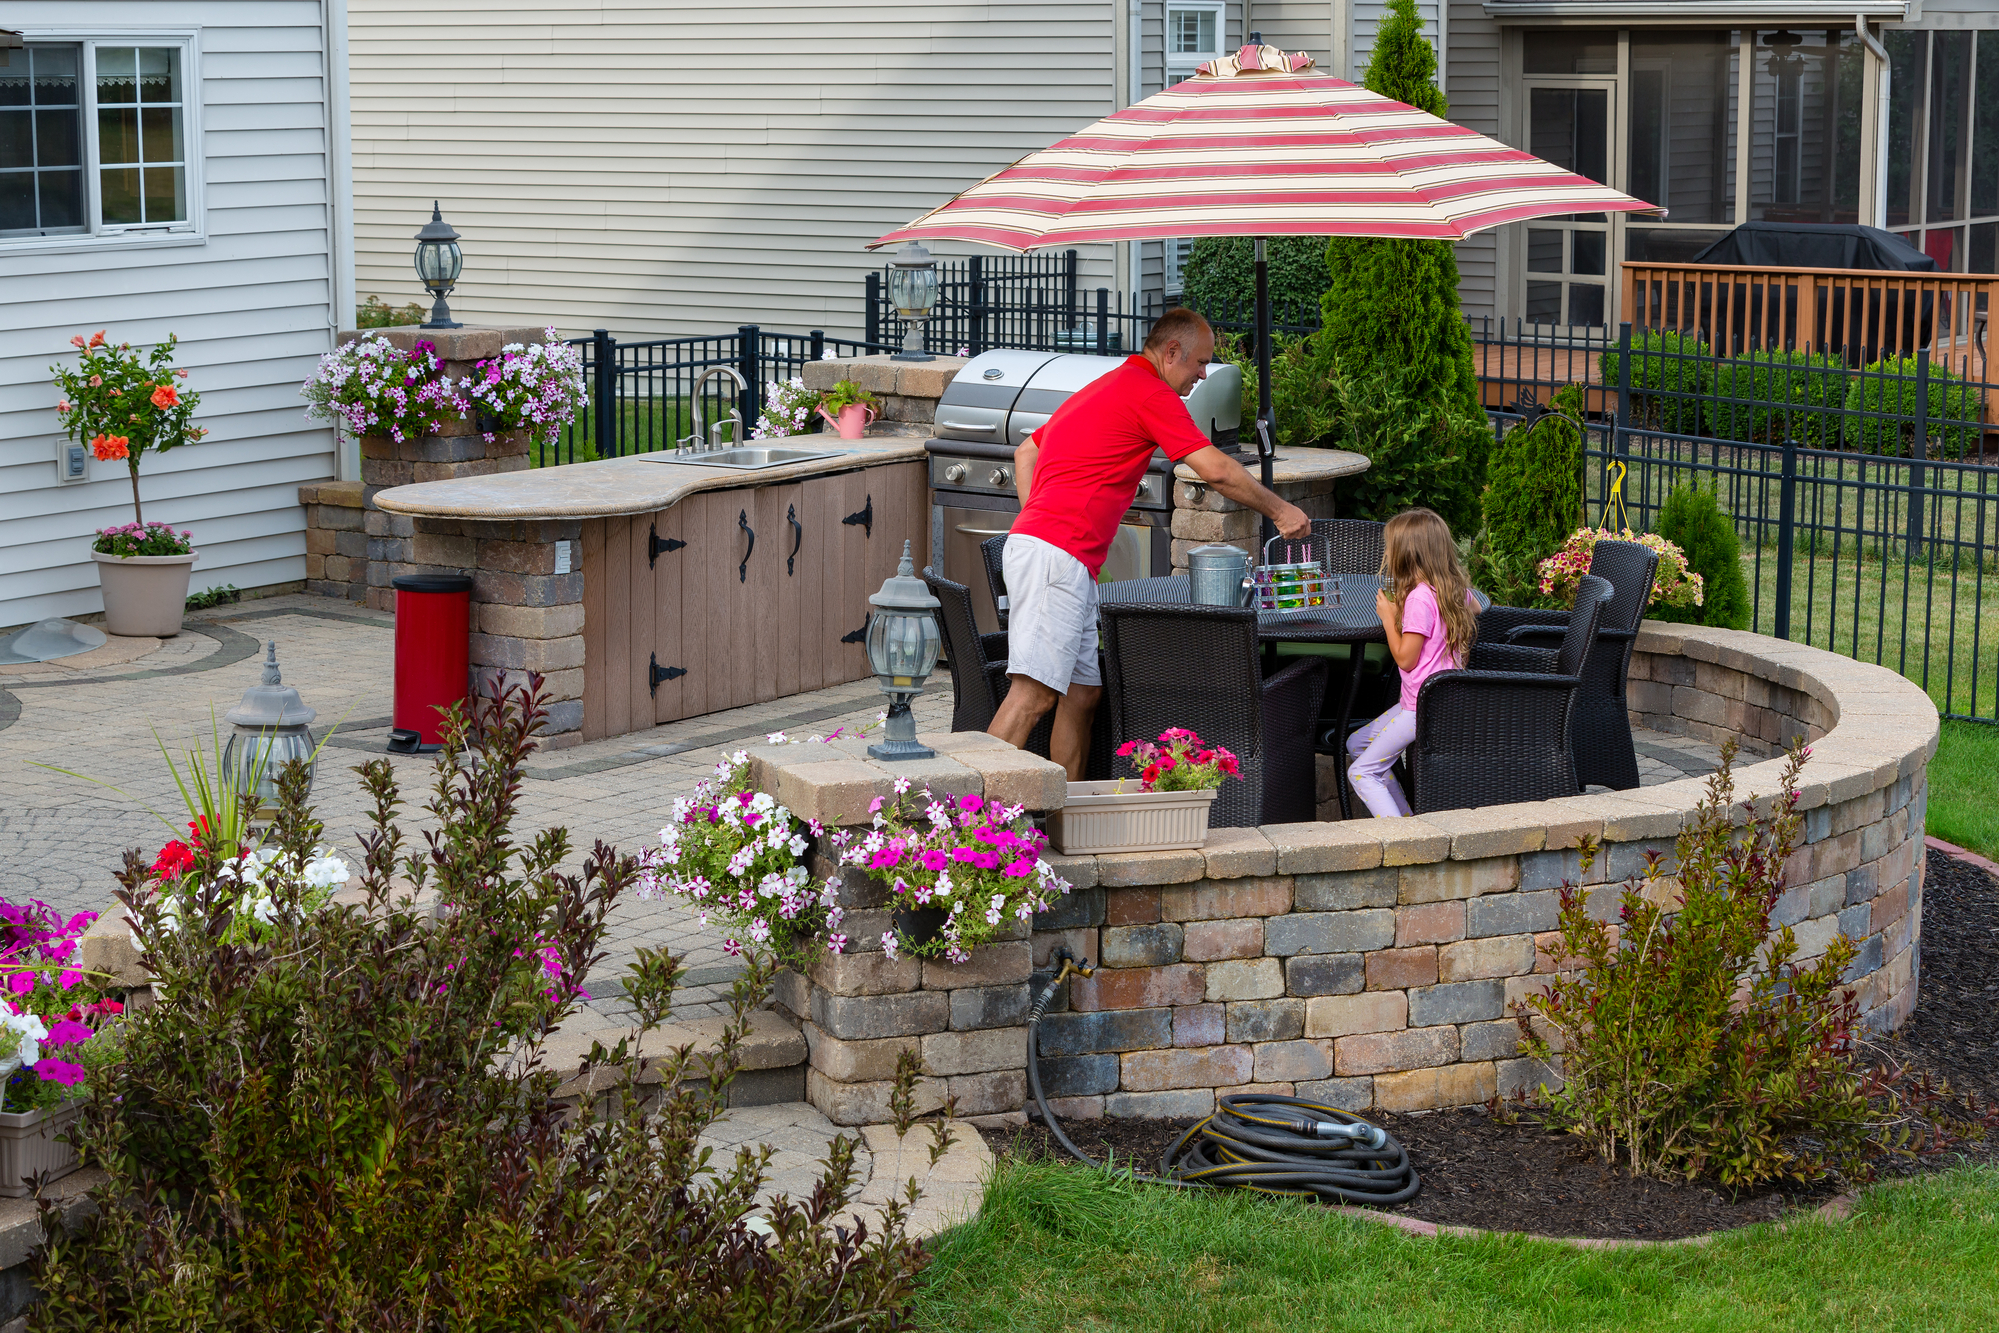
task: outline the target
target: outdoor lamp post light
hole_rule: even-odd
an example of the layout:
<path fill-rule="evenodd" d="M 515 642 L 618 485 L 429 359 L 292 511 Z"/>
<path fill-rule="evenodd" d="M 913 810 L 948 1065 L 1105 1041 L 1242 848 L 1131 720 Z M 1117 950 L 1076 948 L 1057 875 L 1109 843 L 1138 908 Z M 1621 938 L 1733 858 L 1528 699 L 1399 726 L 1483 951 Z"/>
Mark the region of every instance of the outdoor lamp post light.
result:
<path fill-rule="evenodd" d="M 908 241 L 889 261 L 888 285 L 890 300 L 907 324 L 903 348 L 890 358 L 899 361 L 930 361 L 936 359 L 924 349 L 924 327 L 935 306 L 938 290 L 937 262 L 920 242 Z"/>
<path fill-rule="evenodd" d="M 867 630 L 866 649 L 870 665 L 890 703 L 882 743 L 867 747 L 869 755 L 880 760 L 934 758 L 936 752 L 917 742 L 911 703 L 941 655 L 941 635 L 935 613 L 940 604 L 914 572 L 911 544 L 907 539 L 898 569 L 869 600 L 874 610 Z"/>
<path fill-rule="evenodd" d="M 221 757 L 224 780 L 237 792 L 255 788 L 260 811 L 274 809 L 278 801 L 277 778 L 286 764 L 295 759 L 307 763 L 309 776 L 314 768 L 315 745 L 306 727 L 316 716 L 316 710 L 304 705 L 296 688 L 283 685 L 275 655 L 275 641 L 268 641 L 260 683 L 247 690 L 238 705 L 224 716 L 234 729 Z"/>
<path fill-rule="evenodd" d="M 461 324 L 453 320 L 445 298 L 454 287 L 462 271 L 462 253 L 458 244 L 459 234 L 441 218 L 438 202 L 434 201 L 432 219 L 416 235 L 415 269 L 424 285 L 435 298 L 430 318 L 421 328 L 460 328 Z"/>

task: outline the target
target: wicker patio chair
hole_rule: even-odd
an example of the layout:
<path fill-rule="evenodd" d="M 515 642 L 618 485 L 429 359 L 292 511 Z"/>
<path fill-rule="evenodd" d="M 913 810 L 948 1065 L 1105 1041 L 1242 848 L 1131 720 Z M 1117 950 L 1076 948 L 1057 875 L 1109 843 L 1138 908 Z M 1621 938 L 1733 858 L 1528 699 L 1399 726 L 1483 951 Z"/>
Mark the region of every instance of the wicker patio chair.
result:
<path fill-rule="evenodd" d="M 1627 791 L 1640 785 L 1626 699 L 1626 684 L 1636 633 L 1643 619 L 1657 571 L 1657 553 L 1635 542 L 1601 541 L 1594 548 L 1590 573 L 1608 580 L 1613 594 L 1603 609 L 1596 640 L 1582 668 L 1583 687 L 1577 698 L 1573 732 L 1575 766 L 1580 783 Z M 1480 616 L 1481 641 L 1551 648 L 1562 638 L 1571 613 L 1565 611 L 1494 607 Z"/>
<path fill-rule="evenodd" d="M 1008 534 L 989 537 L 979 545 L 989 588 L 996 611 L 999 628 L 1004 631 L 1008 623 L 1009 602 L 1003 569 L 1003 551 Z"/>
<path fill-rule="evenodd" d="M 1191 728 L 1206 742 L 1234 751 L 1241 764 L 1241 780 L 1226 780 L 1211 812 L 1211 827 L 1240 827 L 1311 821 L 1316 818 L 1315 732 L 1327 667 L 1323 658 L 1305 658 L 1264 678 L 1254 610 L 1193 605 L 1110 604 L 1100 609 L 1106 652 L 1106 702 L 1113 744 L 1153 740 L 1168 727 Z"/>
<path fill-rule="evenodd" d="M 1603 579 L 1585 576 L 1561 648 L 1543 658 L 1534 648 L 1514 648 L 1514 653 L 1535 653 L 1542 669 L 1514 670 L 1468 669 L 1436 673 L 1422 684 L 1416 711 L 1416 737 L 1407 753 L 1411 806 L 1417 814 L 1571 796 L 1579 792 L 1570 734 L 1583 679 L 1577 672 L 1591 650 L 1610 587 Z"/>

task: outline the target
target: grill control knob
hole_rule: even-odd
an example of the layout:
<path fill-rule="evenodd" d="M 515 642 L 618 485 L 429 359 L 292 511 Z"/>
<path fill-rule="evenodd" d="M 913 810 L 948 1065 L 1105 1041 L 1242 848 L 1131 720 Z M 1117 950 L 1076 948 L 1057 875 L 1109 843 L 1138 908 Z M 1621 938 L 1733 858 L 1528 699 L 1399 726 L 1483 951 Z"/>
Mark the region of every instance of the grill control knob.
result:
<path fill-rule="evenodd" d="M 967 466 L 961 463 L 954 463 L 944 468 L 943 479 L 949 483 L 958 483 L 963 481 L 967 474 Z"/>
<path fill-rule="evenodd" d="M 1011 481 L 1011 470 L 1003 466 L 994 469 L 988 479 L 988 484 L 995 486 L 1004 486 Z"/>

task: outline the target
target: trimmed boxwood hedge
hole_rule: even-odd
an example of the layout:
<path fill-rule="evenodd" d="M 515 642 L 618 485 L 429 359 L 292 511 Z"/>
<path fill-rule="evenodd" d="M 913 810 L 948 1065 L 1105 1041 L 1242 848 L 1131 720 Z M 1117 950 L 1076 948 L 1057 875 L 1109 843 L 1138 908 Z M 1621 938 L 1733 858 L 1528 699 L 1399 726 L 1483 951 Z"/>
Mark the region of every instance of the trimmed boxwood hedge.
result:
<path fill-rule="evenodd" d="M 1748 442 L 1784 443 L 1785 438 L 1814 447 L 1837 447 L 1841 432 L 1838 409 L 1846 402 L 1848 369 L 1840 358 L 1800 351 L 1774 351 L 1716 363 L 1711 396 L 1705 415 L 1708 433 L 1719 438 Z"/>
<path fill-rule="evenodd" d="M 1630 383 L 1636 423 L 1683 434 L 1698 434 L 1701 419 L 1700 400 L 1711 390 L 1713 377 L 1710 347 L 1695 335 L 1648 329 L 1633 338 Z M 1605 350 L 1599 357 L 1599 376 L 1606 389 L 1618 387 L 1623 353 L 1617 347 Z"/>
<path fill-rule="evenodd" d="M 1875 361 L 1853 377 L 1845 397 L 1846 418 L 1844 436 L 1846 447 L 1869 453 L 1910 457 L 1915 433 L 1913 418 L 1918 408 L 1917 363 L 1916 357 L 1890 357 Z M 1937 422 L 1977 423 L 1981 420 L 1983 405 L 1980 387 L 1960 381 L 1932 363 L 1927 398 L 1931 457 L 1957 457 L 1978 444 L 1981 432 L 1978 425 L 1962 424 L 1939 428 Z M 1863 414 L 1888 414 L 1888 420 Z"/>

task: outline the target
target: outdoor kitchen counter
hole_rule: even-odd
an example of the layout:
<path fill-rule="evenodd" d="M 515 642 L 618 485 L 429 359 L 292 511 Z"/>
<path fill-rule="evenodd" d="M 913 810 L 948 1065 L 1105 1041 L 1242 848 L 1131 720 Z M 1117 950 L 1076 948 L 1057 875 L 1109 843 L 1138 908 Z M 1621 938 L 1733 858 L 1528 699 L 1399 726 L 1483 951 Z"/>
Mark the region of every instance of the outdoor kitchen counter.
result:
<path fill-rule="evenodd" d="M 607 737 L 865 678 L 870 674 L 863 642 L 871 595 L 894 571 L 906 539 L 920 568 L 929 558 L 928 490 L 922 425 L 883 423 L 859 441 L 812 434 L 783 442 L 838 451 L 832 457 L 755 470 L 716 468 L 630 458 L 435 480 L 381 489 L 371 497 L 385 516 L 410 527 L 408 539 L 369 540 L 383 574 L 464 573 L 473 579 L 470 657 L 474 682 L 540 672 L 553 702 L 545 738 L 554 747 Z"/>
<path fill-rule="evenodd" d="M 662 455 L 622 458 L 404 485 L 379 491 L 372 500 L 382 510 L 422 517 L 488 521 L 597 518 L 653 513 L 698 492 L 778 485 L 835 472 L 924 459 L 922 442 L 929 432 L 928 426 L 884 423 L 871 428 L 866 439 L 848 441 L 825 435 L 808 435 L 781 443 L 841 451 L 833 457 L 750 471 L 650 461 Z"/>
<path fill-rule="evenodd" d="M 1282 451 L 1273 459 L 1273 482 L 1278 486 L 1334 479 L 1359 473 L 1368 469 L 1370 462 L 1364 455 L 1342 450 L 1305 448 Z M 1178 482 L 1201 485 L 1199 475 L 1186 463 L 1175 466 L 1174 475 Z M 1258 461 L 1252 455 L 1241 460 L 1253 476 L 1260 475 Z"/>

